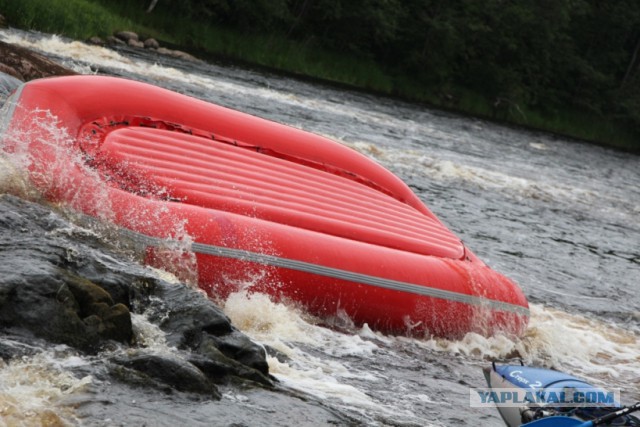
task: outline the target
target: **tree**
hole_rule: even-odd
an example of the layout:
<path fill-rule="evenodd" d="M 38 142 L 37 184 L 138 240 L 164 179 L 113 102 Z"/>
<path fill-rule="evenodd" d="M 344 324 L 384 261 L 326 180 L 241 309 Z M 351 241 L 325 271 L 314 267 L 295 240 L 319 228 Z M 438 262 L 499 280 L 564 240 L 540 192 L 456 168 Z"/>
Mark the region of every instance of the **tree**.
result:
<path fill-rule="evenodd" d="M 151 0 L 151 2 L 149 6 L 146 11 L 146 13 L 150 13 L 155 7 L 158 1 L 159 0 Z"/>

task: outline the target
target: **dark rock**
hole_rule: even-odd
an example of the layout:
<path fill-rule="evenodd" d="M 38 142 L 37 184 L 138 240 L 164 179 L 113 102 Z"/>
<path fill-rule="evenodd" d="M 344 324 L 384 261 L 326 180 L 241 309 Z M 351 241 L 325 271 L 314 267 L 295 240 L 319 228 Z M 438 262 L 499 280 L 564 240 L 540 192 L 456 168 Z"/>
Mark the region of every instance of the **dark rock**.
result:
<path fill-rule="evenodd" d="M 92 326 L 97 324 L 96 333 L 104 339 L 111 339 L 122 342 L 130 342 L 133 335 L 131 317 L 128 307 L 121 303 L 114 304 L 112 297 L 106 290 L 85 278 L 65 273 L 61 274 L 66 276 L 69 289 L 78 305 L 78 310 L 79 316 L 83 318 L 84 322 L 88 324 L 90 317 Z"/>
<path fill-rule="evenodd" d="M 144 43 L 138 40 L 130 39 L 127 41 L 127 45 L 128 45 L 135 48 L 144 48 Z"/>
<path fill-rule="evenodd" d="M 191 55 L 185 52 L 177 50 L 174 50 L 162 47 L 159 47 L 156 51 L 161 54 L 174 57 L 180 59 L 188 61 L 199 61 L 198 59 Z"/>
<path fill-rule="evenodd" d="M 271 357 L 275 358 L 281 363 L 291 363 L 292 361 L 290 357 L 284 353 L 277 349 L 271 346 L 265 345 L 264 347 L 267 354 Z"/>
<path fill-rule="evenodd" d="M 81 307 L 81 314 L 87 315 L 93 312 L 90 307 L 94 304 L 99 303 L 103 303 L 108 307 L 114 304 L 110 295 L 104 289 L 82 277 L 69 274 L 64 271 L 60 273 L 66 275 L 69 288 L 76 300 Z"/>
<path fill-rule="evenodd" d="M 200 60 L 197 59 L 197 58 L 190 54 L 183 51 L 177 50 L 173 50 L 172 52 L 172 56 L 182 60 L 195 62 Z"/>
<path fill-rule="evenodd" d="M 265 384 L 271 382 L 268 378 L 268 366 L 264 349 L 232 326 L 228 318 L 219 307 L 201 293 L 186 287 L 159 282 L 151 293 L 156 296 L 146 309 L 149 319 L 157 323 L 167 334 L 167 344 L 179 348 L 189 348 L 221 365 L 227 365 L 226 375 L 238 376 Z"/>
<path fill-rule="evenodd" d="M 217 399 L 221 397 L 219 392 L 214 384 L 195 366 L 189 362 L 176 356 L 165 354 L 158 354 L 141 352 L 137 352 L 131 355 L 113 357 L 113 362 L 123 366 L 140 372 L 153 379 L 168 385 L 177 390 L 181 391 L 205 394 Z M 124 381 L 128 380 L 125 376 Z"/>
<path fill-rule="evenodd" d="M 181 285 L 170 284 L 165 282 L 158 282 L 151 292 L 156 298 L 147 309 L 147 314 L 150 320 L 156 322 L 167 334 L 167 343 L 172 346 L 183 347 L 198 339 L 203 332 L 218 335 L 228 334 L 234 330 L 230 321 L 218 306 L 200 293 Z"/>
<path fill-rule="evenodd" d="M 22 329 L 56 343 L 62 343 L 88 351 L 98 346 L 99 337 L 95 330 L 89 324 L 85 324 L 74 309 L 75 302 L 68 300 L 70 293 L 63 282 L 55 278 L 55 270 L 52 268 L 47 275 L 23 275 L 24 282 L 5 281 L 4 286 L 13 286 L 7 299 L 0 309 L 0 327 L 15 330 Z M 46 261 L 39 260 L 33 267 L 46 271 Z M 0 274 L 6 273 L 0 269 Z M 0 253 L 0 261 L 3 258 Z"/>
<path fill-rule="evenodd" d="M 158 49 L 160 46 L 157 40 L 153 38 L 149 38 L 144 41 L 144 47 L 150 49 Z"/>
<path fill-rule="evenodd" d="M 46 230 L 58 224 L 64 226 L 63 220 L 48 220 L 44 224 L 37 222 L 37 218 L 30 218 L 20 214 L 23 210 L 11 205 L 26 205 L 27 203 L 9 196 L 2 196 L 0 206 L 0 284 L 0 328 L 24 331 L 56 343 L 62 343 L 86 351 L 95 351 L 104 340 L 114 339 L 129 343 L 132 336 L 131 318 L 127 308 L 121 305 L 115 305 L 110 295 L 102 288 L 64 266 L 73 265 L 68 261 L 76 257 L 61 242 L 46 235 Z M 33 205 L 32 212 L 49 216 L 45 210 Z M 14 236 L 22 229 L 29 230 L 29 235 Z M 37 238 L 38 233 L 42 233 L 42 238 Z"/>
<path fill-rule="evenodd" d="M 119 256 L 112 247 L 93 233 L 72 225 L 45 207 L 8 195 L 2 195 L 0 201 L 0 333 L 26 337 L 40 337 L 50 342 L 66 344 L 79 350 L 92 352 L 116 341 L 126 345 L 134 345 L 131 312 L 142 313 L 165 332 L 167 344 L 182 355 L 182 360 L 164 377 L 154 369 L 162 364 L 154 357 L 147 357 L 120 364 L 114 374 L 127 376 L 134 370 L 140 382 L 151 381 L 186 390 L 186 385 L 176 385 L 171 372 L 184 372 L 194 385 L 192 390 L 209 393 L 209 386 L 202 382 L 202 376 L 211 384 L 240 380 L 271 387 L 273 380 L 269 375 L 264 349 L 237 330 L 222 311 L 203 292 L 179 283 L 169 283 L 151 275 L 144 267 Z"/>
<path fill-rule="evenodd" d="M 197 354 L 191 356 L 190 361 L 209 377 L 213 382 L 225 382 L 230 378 L 234 377 L 252 381 L 269 387 L 273 385 L 273 379 L 267 373 L 249 366 L 226 355 L 218 348 L 219 343 L 211 336 L 205 335 L 196 349 Z"/>
<path fill-rule="evenodd" d="M 243 364 L 256 370 L 264 375 L 268 375 L 268 365 L 266 359 L 266 353 L 263 347 L 250 340 L 247 336 L 234 329 L 231 333 L 219 336 L 208 335 L 220 351 L 228 357 L 238 361 Z"/>
<path fill-rule="evenodd" d="M 0 28 L 6 28 L 8 24 L 6 18 L 2 15 L 0 13 Z"/>
<path fill-rule="evenodd" d="M 22 47 L 13 45 L 0 41 L 0 72 L 3 72 L 23 81 L 27 81 L 38 78 L 62 75 L 73 75 L 78 74 L 50 60 L 39 54 L 30 51 Z"/>
<path fill-rule="evenodd" d="M 95 351 L 102 340 L 113 339 L 127 342 L 131 339 L 132 333 L 130 314 L 124 306 L 110 306 L 104 303 L 79 303 L 69 285 L 72 281 L 65 282 L 65 275 L 58 275 L 59 271 L 57 267 L 50 265 L 46 259 L 41 259 L 35 264 L 32 257 L 30 268 L 38 269 L 36 275 L 24 270 L 19 276 L 20 281 L 6 280 L 12 277 L 0 268 L 0 274 L 4 274 L 5 279 L 1 286 L 3 298 L 0 308 L 0 327 L 27 330 L 35 335 L 56 343 L 62 343 L 86 351 Z M 0 252 L 0 262 L 4 261 L 3 252 Z M 96 307 L 100 307 L 101 311 L 96 312 Z"/>
<path fill-rule="evenodd" d="M 126 45 L 126 42 L 114 36 L 108 36 L 106 40 L 107 44 L 112 45 Z"/>
<path fill-rule="evenodd" d="M 138 41 L 139 41 L 139 37 L 137 33 L 130 31 L 120 31 L 115 33 L 114 32 L 114 36 L 119 39 L 127 43 L 131 40 Z"/>
<path fill-rule="evenodd" d="M 121 342 L 130 342 L 132 338 L 132 326 L 131 315 L 128 308 L 123 304 L 117 304 L 108 308 L 108 310 L 102 314 L 102 320 L 105 326 L 105 330 L 102 335 L 106 338 Z"/>
<path fill-rule="evenodd" d="M 24 77 L 12 67 L 2 63 L 0 63 L 0 73 L 1 73 L 8 76 L 13 78 L 21 82 L 25 81 Z"/>
<path fill-rule="evenodd" d="M 103 46 L 106 44 L 104 40 L 102 38 L 95 36 L 88 38 L 87 43 L 90 44 L 99 46 Z"/>

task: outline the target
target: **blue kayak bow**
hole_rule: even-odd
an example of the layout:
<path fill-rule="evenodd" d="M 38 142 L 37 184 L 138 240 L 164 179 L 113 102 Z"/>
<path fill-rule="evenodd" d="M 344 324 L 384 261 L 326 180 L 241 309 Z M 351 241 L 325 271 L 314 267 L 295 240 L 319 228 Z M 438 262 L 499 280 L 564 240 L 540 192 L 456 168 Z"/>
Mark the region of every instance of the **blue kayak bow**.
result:
<path fill-rule="evenodd" d="M 639 402 L 631 406 L 620 409 L 598 418 L 585 422 L 572 418 L 560 416 L 556 416 L 539 419 L 522 425 L 522 427 L 591 427 L 601 425 L 614 419 L 628 414 L 632 412 L 640 410 L 640 402 Z"/>

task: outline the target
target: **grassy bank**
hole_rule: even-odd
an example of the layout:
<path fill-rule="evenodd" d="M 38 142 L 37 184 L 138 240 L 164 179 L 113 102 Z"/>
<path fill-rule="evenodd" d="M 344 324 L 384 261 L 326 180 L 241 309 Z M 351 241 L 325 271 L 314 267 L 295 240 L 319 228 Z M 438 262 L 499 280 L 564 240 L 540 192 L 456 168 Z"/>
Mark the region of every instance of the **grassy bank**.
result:
<path fill-rule="evenodd" d="M 496 109 L 492 101 L 462 88 L 450 88 L 444 93 L 442 88 L 426 86 L 415 81 L 410 76 L 392 75 L 374 62 L 318 49 L 314 46 L 288 40 L 281 36 L 256 36 L 185 20 L 159 9 L 150 14 L 144 13 L 140 2 L 130 2 L 125 5 L 107 5 L 90 0 L 0 0 L 0 11 L 13 26 L 68 36 L 77 39 L 86 39 L 95 35 L 104 37 L 116 31 L 126 29 L 179 46 L 201 56 L 220 57 L 329 81 L 379 93 L 398 97 L 468 114 L 552 132 L 640 153 L 640 131 L 619 123 L 613 123 L 594 114 L 557 108 L 552 115 L 514 105 L 507 105 Z"/>

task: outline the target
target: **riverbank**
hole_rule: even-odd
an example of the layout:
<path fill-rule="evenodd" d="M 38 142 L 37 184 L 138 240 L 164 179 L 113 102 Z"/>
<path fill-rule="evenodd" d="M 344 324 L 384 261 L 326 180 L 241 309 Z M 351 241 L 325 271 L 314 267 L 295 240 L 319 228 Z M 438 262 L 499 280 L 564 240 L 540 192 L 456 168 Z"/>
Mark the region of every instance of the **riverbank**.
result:
<path fill-rule="evenodd" d="M 424 104 L 428 106 L 499 122 L 544 131 L 633 152 L 640 152 L 640 132 L 629 123 L 614 121 L 600 114 L 557 106 L 545 106 L 545 111 L 533 109 L 506 97 L 489 98 L 466 88 L 454 85 L 427 85 L 406 74 L 397 74 L 385 69 L 374 61 L 328 51 L 306 43 L 296 42 L 274 34 L 265 36 L 245 33 L 203 24 L 156 11 L 150 14 L 144 13 L 137 4 L 119 8 L 86 0 L 61 1 L 27 0 L 18 3 L 0 0 L 0 12 L 5 14 L 9 24 L 17 27 L 64 35 L 76 39 L 85 40 L 93 36 L 107 37 L 120 30 L 130 29 L 145 37 L 153 37 L 167 45 L 173 46 L 207 60 L 240 63 L 302 78 L 316 80 L 351 89 L 356 89 Z"/>
<path fill-rule="evenodd" d="M 331 425 L 328 410 L 353 416 L 355 425 L 432 426 L 481 424 L 488 427 L 505 427 L 495 408 L 469 408 L 469 388 L 485 385 L 481 369 L 493 360 L 518 354 L 528 364 L 550 367 L 621 390 L 623 404 L 640 400 L 634 379 L 638 377 L 638 294 L 633 292 L 639 266 L 637 208 L 640 189 L 630 183 L 639 182 L 637 157 L 585 144 L 576 144 L 541 133 L 524 132 L 376 97 L 254 72 L 238 67 L 222 67 L 201 62 L 187 63 L 143 50 L 122 49 L 111 51 L 49 36 L 6 31 L 11 41 L 56 58 L 81 72 L 88 69 L 158 85 L 339 140 L 394 170 L 445 222 L 459 231 L 469 246 L 481 252 L 490 263 L 523 285 L 532 301 L 533 320 L 525 340 L 511 341 L 501 336 L 487 341 L 471 335 L 457 341 L 384 336 L 349 326 L 341 315 L 328 329 L 291 306 L 272 303 L 263 296 L 239 296 L 225 303 L 225 312 L 242 331 L 269 348 L 274 348 L 288 357 L 269 358 L 270 372 L 291 390 L 316 397 L 309 402 L 260 387 L 241 391 L 232 385 L 220 387 L 222 401 L 194 400 L 191 394 L 130 386 L 106 377 L 101 359 L 62 353 L 56 345 L 42 357 L 16 361 L 0 372 L 14 375 L 14 383 L 0 377 L 9 399 L 30 403 L 29 396 L 42 396 L 45 387 L 63 398 L 41 398 L 43 411 L 59 410 L 56 403 L 65 398 L 83 421 L 73 425 L 156 425 L 160 426 L 259 425 Z M 80 380 L 88 374 L 96 379 L 81 396 L 72 395 L 65 375 L 54 389 L 47 370 L 33 373 L 33 366 L 79 367 L 69 374 Z M 136 315 L 149 330 L 152 344 L 166 345 L 165 335 Z M 73 250 L 72 254 L 83 253 L 74 241 L 57 243 Z M 30 233 L 14 227 L 21 246 Z M 79 235 L 65 226 L 52 236 Z M 38 407 L 20 405 L 22 415 L 32 413 Z M 20 251 L 21 263 L 36 263 Z M 349 425 L 343 416 L 332 425 Z M 111 252 L 100 251 L 101 257 L 110 260 Z M 32 245 L 37 252 L 42 246 L 37 239 Z M 31 383 L 30 395 L 22 391 Z M 50 224 L 51 215 L 41 217 Z"/>

